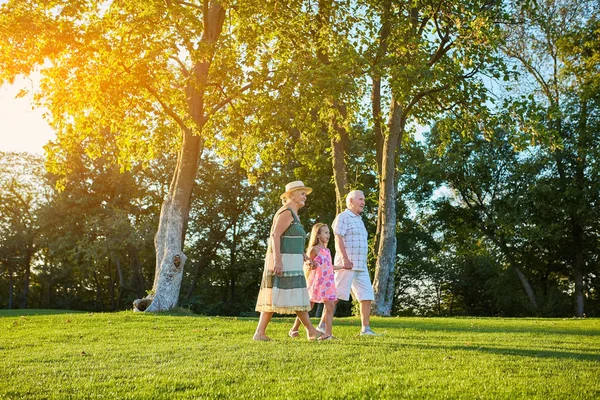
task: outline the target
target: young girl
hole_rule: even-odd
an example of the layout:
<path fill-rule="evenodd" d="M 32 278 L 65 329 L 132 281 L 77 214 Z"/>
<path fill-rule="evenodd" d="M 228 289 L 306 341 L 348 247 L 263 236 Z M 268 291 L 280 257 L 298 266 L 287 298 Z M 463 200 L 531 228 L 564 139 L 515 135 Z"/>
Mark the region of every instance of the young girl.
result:
<path fill-rule="evenodd" d="M 337 300 L 334 271 L 331 255 L 327 246 L 330 236 L 330 232 L 328 226 L 322 223 L 318 223 L 313 226 L 307 251 L 308 256 L 312 263 L 305 266 L 305 273 L 311 305 L 311 307 L 316 303 L 324 303 L 324 308 L 322 321 L 325 335 L 321 340 L 325 340 L 332 339 L 332 326 L 335 303 Z M 297 337 L 300 321 L 297 317 L 295 322 L 289 333 L 289 337 Z"/>

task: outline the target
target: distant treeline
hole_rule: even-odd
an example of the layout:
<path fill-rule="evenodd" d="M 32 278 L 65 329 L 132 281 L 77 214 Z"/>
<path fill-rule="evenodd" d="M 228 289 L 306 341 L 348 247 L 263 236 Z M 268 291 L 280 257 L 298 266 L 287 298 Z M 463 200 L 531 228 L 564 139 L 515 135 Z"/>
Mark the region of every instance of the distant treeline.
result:
<path fill-rule="evenodd" d="M 375 288 L 374 313 L 381 315 L 600 316 L 600 19 L 596 0 L 460 1 L 242 1 L 87 2 L 7 1 L 0 8 L 0 85 L 39 70 L 43 80 L 32 101 L 45 107 L 58 138 L 47 145 L 44 157 L 0 152 L 0 307 L 62 308 L 102 311 L 127 309 L 153 287 L 157 262 L 153 245 L 162 208 L 179 216 L 161 225 L 173 240 L 168 254 L 186 254 L 179 304 L 202 314 L 253 315 L 270 224 L 285 183 L 299 178 L 314 189 L 300 215 L 307 231 L 317 221 L 331 224 L 348 190 L 362 189 L 368 199 L 364 219 L 371 239 L 370 266 Z M 340 316 L 353 311 L 351 302 L 339 305 Z M 166 255 L 159 263 L 172 267 Z"/>

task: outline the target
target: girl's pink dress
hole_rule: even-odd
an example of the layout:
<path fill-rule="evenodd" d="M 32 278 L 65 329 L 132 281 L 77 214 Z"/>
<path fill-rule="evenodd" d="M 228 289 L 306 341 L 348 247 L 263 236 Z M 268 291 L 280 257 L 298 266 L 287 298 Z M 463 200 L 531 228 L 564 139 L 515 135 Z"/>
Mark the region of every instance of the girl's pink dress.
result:
<path fill-rule="evenodd" d="M 328 248 L 323 248 L 319 250 L 319 252 L 313 259 L 318 266 L 314 269 L 310 270 L 307 280 L 307 285 L 310 298 L 310 301 L 314 303 L 322 303 L 325 301 L 333 301 L 337 300 L 337 296 L 335 286 L 335 278 L 331 255 Z"/>

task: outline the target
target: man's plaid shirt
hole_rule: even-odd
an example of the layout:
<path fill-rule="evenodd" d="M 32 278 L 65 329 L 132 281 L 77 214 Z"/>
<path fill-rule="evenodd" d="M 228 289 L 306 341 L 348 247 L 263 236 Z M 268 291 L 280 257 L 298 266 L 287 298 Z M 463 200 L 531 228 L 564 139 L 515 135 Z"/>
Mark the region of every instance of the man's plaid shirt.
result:
<path fill-rule="evenodd" d="M 353 264 L 353 270 L 362 271 L 367 271 L 368 237 L 367 231 L 360 215 L 357 215 L 348 209 L 338 215 L 333 222 L 332 227 L 334 234 L 342 236 L 348 257 Z M 342 255 L 336 243 L 336 253 L 334 261 L 334 265 L 343 266 Z"/>

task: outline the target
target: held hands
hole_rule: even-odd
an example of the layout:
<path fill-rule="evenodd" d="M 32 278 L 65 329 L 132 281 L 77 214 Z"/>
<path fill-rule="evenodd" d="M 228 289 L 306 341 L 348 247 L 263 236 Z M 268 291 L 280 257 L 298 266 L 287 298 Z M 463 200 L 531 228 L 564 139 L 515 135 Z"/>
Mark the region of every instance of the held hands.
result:
<path fill-rule="evenodd" d="M 304 256 L 304 264 L 308 266 L 310 269 L 314 269 L 318 266 L 317 265 L 315 262 L 305 255 Z"/>
<path fill-rule="evenodd" d="M 342 260 L 343 268 L 347 270 L 351 270 L 353 267 L 353 263 L 347 258 L 343 258 Z"/>

